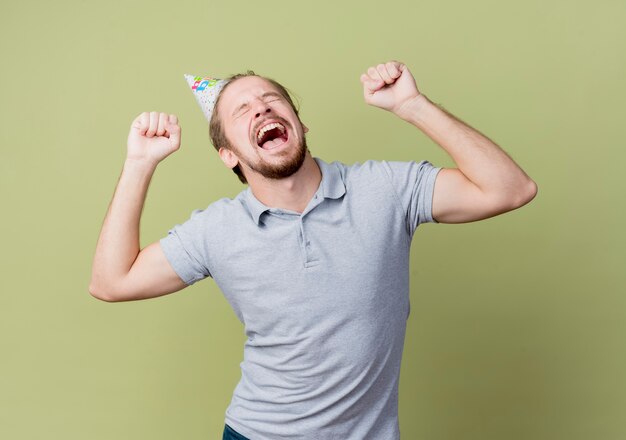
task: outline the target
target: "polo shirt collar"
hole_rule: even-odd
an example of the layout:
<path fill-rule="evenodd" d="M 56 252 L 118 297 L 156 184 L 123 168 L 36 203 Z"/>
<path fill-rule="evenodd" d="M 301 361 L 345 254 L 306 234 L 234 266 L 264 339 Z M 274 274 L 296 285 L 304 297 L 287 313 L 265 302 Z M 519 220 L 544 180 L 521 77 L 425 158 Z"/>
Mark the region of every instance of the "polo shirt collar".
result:
<path fill-rule="evenodd" d="M 322 175 L 322 179 L 317 193 L 325 198 L 336 199 L 340 198 L 345 194 L 346 190 L 342 175 L 338 167 L 332 164 L 329 164 L 319 158 L 315 157 L 314 159 L 317 163 L 320 169 Z M 253 194 L 249 186 L 245 192 L 246 205 L 254 221 L 259 224 L 262 213 L 270 209 L 270 208 L 259 201 Z"/>
<path fill-rule="evenodd" d="M 337 199 L 341 197 L 345 194 L 346 190 L 342 175 L 337 165 L 329 164 L 318 158 L 314 158 L 318 164 L 322 173 L 322 179 L 320 187 L 323 191 L 323 197 L 326 198 Z"/>

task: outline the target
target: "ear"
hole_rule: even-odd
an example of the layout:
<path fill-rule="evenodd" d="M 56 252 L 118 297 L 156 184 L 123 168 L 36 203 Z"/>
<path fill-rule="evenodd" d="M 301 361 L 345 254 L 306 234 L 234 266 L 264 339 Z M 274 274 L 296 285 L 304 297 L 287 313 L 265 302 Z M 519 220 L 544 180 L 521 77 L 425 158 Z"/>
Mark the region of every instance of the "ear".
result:
<path fill-rule="evenodd" d="M 302 124 L 303 132 L 306 133 L 310 130 L 308 128 L 303 122 Z"/>
<path fill-rule="evenodd" d="M 232 150 L 222 147 L 220 147 L 218 151 L 219 155 L 221 159 L 228 168 L 232 169 L 240 163 L 238 158 Z"/>

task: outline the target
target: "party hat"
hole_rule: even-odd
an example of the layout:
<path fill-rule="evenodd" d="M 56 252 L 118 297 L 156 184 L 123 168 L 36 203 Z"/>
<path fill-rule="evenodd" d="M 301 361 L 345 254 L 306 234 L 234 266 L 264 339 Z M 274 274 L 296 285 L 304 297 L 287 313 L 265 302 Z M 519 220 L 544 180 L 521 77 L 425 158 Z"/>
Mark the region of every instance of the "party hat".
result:
<path fill-rule="evenodd" d="M 228 82 L 227 80 L 208 77 L 197 76 L 186 74 L 184 76 L 204 114 L 208 122 L 210 122 L 217 98 L 221 90 Z"/>

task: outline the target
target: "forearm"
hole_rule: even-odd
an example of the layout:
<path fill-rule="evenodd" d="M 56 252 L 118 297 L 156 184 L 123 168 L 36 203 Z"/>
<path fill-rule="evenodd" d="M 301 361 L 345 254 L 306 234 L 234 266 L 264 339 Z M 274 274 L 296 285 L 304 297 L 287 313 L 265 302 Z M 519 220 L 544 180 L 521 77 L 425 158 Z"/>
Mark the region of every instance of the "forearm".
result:
<path fill-rule="evenodd" d="M 108 209 L 97 244 L 92 269 L 92 276 L 90 284 L 90 290 L 106 289 L 113 286 L 128 274 L 140 250 L 139 233 L 141 214 L 151 179 L 156 167 L 143 162 L 127 159 L 125 163 L 112 200 Z"/>
<path fill-rule="evenodd" d="M 420 129 L 445 150 L 452 158 L 461 172 L 485 194 L 491 194 L 496 197 L 511 198 L 523 197 L 528 192 L 532 192 L 535 184 L 529 177 L 508 155 L 505 151 L 488 138 L 430 101 L 425 95 L 421 94 L 402 109 L 398 116 Z"/>

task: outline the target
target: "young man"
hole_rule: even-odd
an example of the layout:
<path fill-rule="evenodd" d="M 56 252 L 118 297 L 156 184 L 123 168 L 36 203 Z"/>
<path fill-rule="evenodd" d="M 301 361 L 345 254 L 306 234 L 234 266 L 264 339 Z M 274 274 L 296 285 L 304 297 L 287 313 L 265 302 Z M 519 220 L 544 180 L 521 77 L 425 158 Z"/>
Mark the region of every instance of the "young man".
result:
<path fill-rule="evenodd" d="M 271 80 L 256 75 L 237 75 L 226 82 L 216 99 L 214 113 L 205 113 L 211 124 L 211 135 L 222 161 L 250 186 L 233 199 L 220 199 L 202 210 L 195 210 L 188 221 L 171 229 L 166 237 L 139 250 L 139 219 L 150 180 L 158 163 L 180 147 L 180 130 L 176 116 L 163 113 L 142 113 L 133 121 L 128 140 L 128 155 L 96 247 L 90 294 L 105 301 L 127 301 L 155 297 L 178 291 L 206 277 L 213 277 L 246 329 L 242 375 L 226 413 L 225 439 L 398 439 L 398 383 L 409 303 L 409 254 L 412 237 L 419 223 L 461 223 L 484 219 L 521 207 L 534 198 L 538 187 L 495 143 L 433 104 L 419 90 L 407 66 L 393 61 L 370 68 L 361 77 L 366 103 L 389 111 L 425 132 L 451 156 L 459 168 L 438 168 L 426 161 L 406 162 L 369 161 L 349 166 L 312 157 L 304 141 L 307 130 L 284 88 Z"/>

